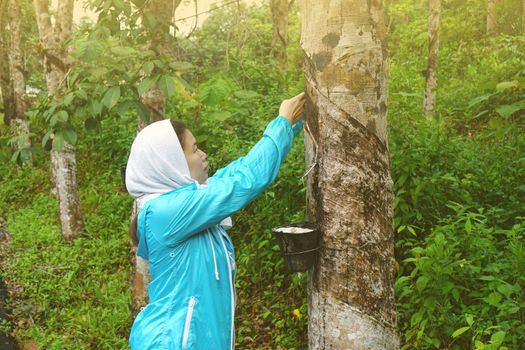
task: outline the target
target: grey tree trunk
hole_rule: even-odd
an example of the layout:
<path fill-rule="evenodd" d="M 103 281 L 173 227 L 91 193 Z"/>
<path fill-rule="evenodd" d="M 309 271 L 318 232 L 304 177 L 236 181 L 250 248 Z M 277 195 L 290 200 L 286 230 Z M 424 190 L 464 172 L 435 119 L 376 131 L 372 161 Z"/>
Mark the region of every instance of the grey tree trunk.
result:
<path fill-rule="evenodd" d="M 35 10 L 40 38 L 44 49 L 44 68 L 48 94 L 57 100 L 63 99 L 63 93 L 67 71 L 65 62 L 67 54 L 64 44 L 71 34 L 74 3 L 73 0 L 66 0 L 60 1 L 53 26 L 50 18 L 48 0 L 34 0 Z M 63 239 L 70 240 L 80 236 L 83 225 L 76 179 L 76 163 L 75 148 L 66 142 L 61 152 L 51 151 L 51 162 L 53 178 L 59 202 L 59 213 Z"/>
<path fill-rule="evenodd" d="M 10 121 L 14 118 L 15 113 L 13 88 L 10 75 L 9 66 L 8 48 L 9 46 L 7 23 L 7 14 L 8 0 L 0 0 L 0 90 L 3 104 L 4 122 L 6 125 L 10 125 Z"/>
<path fill-rule="evenodd" d="M 154 51 L 159 58 L 166 55 L 172 55 L 170 48 L 166 39 L 170 34 L 170 26 L 174 16 L 174 12 L 181 0 L 170 1 L 162 0 L 151 0 L 146 3 L 146 10 L 144 11 L 154 13 L 157 23 L 154 27 L 147 27 L 150 37 L 150 49 Z M 143 103 L 150 109 L 150 123 L 156 121 L 165 119 L 165 107 L 166 99 L 160 90 L 156 82 L 151 88 L 146 91 L 142 97 Z M 139 129 L 143 128 L 145 124 L 139 120 Z"/>
<path fill-rule="evenodd" d="M 302 36 L 301 40 L 305 55 L 305 79 L 307 98 L 307 123 L 317 144 L 317 151 L 311 140 L 306 142 L 306 164 L 312 164 L 316 153 L 318 166 L 310 173 L 307 183 L 308 219 L 319 225 L 321 233 L 321 248 L 316 262 L 308 275 L 309 349 L 368 349 L 387 350 L 399 348 L 393 285 L 395 280 L 392 217 L 392 181 L 390 177 L 386 119 L 387 107 L 387 71 L 386 28 L 384 22 L 382 0 L 329 1 L 301 0 Z"/>
<path fill-rule="evenodd" d="M 525 35 L 525 0 L 522 0 L 522 17 L 521 15 L 522 23 L 522 35 Z"/>
<path fill-rule="evenodd" d="M 151 38 L 150 47 L 159 57 L 170 54 L 170 50 L 166 38 L 169 34 L 169 30 L 171 22 L 174 16 L 174 12 L 181 0 L 170 1 L 160 0 L 152 0 L 147 3 L 147 11 L 153 12 L 160 24 L 154 28 L 147 28 Z M 136 251 L 137 247 L 131 244 L 132 262 L 132 312 L 134 316 L 148 303 L 148 285 L 151 279 L 149 272 L 149 268 L 148 261 L 136 255 Z M 165 119 L 165 105 L 166 99 L 160 90 L 158 84 L 154 84 L 142 97 L 143 103 L 150 109 L 150 123 Z M 138 118 L 138 132 L 147 125 L 143 120 Z M 132 211 L 132 218 L 138 213 L 135 201 Z"/>
<path fill-rule="evenodd" d="M 26 88 L 24 74 L 24 67 L 20 45 L 21 41 L 21 11 L 19 1 L 15 0 L 8 0 L 9 26 L 11 37 L 8 56 L 9 58 L 9 70 L 13 89 L 14 105 L 14 134 L 19 137 L 16 147 L 19 149 L 29 148 L 31 145 L 29 134 L 29 124 L 25 114 L 27 110 L 27 99 L 25 90 Z M 32 157 L 30 152 L 25 154 L 26 159 L 21 159 L 25 163 L 32 163 Z"/>
<path fill-rule="evenodd" d="M 494 35 L 496 30 L 496 18 L 495 14 L 496 0 L 487 0 L 486 9 L 486 34 L 490 36 L 490 35 Z"/>
<path fill-rule="evenodd" d="M 285 90 L 287 88 L 286 79 L 288 67 L 287 47 L 288 43 L 288 4 L 288 0 L 271 0 L 270 4 L 272 16 L 273 29 L 272 44 L 273 55 L 277 60 L 279 65 L 279 69 L 283 78 Z"/>
<path fill-rule="evenodd" d="M 439 26 L 441 6 L 441 0 L 429 0 L 429 27 L 428 31 L 429 39 L 429 47 L 428 62 L 427 66 L 425 87 L 424 106 L 424 113 L 426 117 L 433 117 L 437 101 L 436 94 L 438 81 L 437 83 L 438 54 L 439 52 Z"/>

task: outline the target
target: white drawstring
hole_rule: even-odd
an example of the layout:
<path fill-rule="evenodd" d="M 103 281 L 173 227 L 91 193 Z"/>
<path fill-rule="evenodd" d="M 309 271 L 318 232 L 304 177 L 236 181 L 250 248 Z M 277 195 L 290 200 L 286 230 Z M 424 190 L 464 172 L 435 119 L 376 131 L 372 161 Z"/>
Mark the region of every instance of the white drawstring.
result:
<path fill-rule="evenodd" d="M 216 255 L 212 240 L 211 235 L 209 229 L 208 230 L 208 235 L 210 243 L 212 250 L 214 263 L 215 273 L 216 280 L 220 280 L 219 273 L 217 265 Z"/>

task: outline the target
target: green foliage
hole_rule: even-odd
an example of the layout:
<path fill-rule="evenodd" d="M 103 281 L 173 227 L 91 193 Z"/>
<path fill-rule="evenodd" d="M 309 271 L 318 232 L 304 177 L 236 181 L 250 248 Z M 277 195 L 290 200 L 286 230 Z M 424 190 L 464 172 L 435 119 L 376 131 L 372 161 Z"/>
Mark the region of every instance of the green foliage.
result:
<path fill-rule="evenodd" d="M 115 237 L 108 237 L 103 225 L 97 227 L 98 232 L 87 232 L 86 236 L 68 244 L 61 240 L 60 231 L 55 219 L 57 201 L 46 194 L 38 194 L 30 204 L 19 211 L 13 211 L 8 218 L 7 227 L 13 238 L 10 245 L 12 250 L 6 268 L 6 278 L 17 286 L 17 293 L 14 298 L 13 315 L 23 326 L 17 330 L 18 339 L 31 339 L 47 349 L 54 349 L 117 348 L 125 348 L 129 319 L 129 306 L 130 296 L 127 281 L 127 253 L 125 236 Z M 120 222 L 119 227 L 120 231 L 125 230 L 125 224 Z M 90 214 L 85 219 L 90 220 Z M 30 302 L 23 302 L 27 298 Z"/>
<path fill-rule="evenodd" d="M 509 229 L 498 229 L 488 224 L 487 215 L 483 210 L 475 211 L 456 203 L 447 205 L 453 210 L 454 214 L 438 223 L 425 238 L 410 247 L 410 256 L 402 261 L 403 275 L 396 281 L 396 290 L 401 320 L 404 348 L 432 348 L 465 349 L 474 345 L 478 348 L 491 349 L 500 349 L 500 345 L 517 350 L 524 340 L 525 327 L 522 321 L 525 304 L 525 279 L 522 272 L 525 261 L 525 246 L 523 242 L 525 234 L 525 221 L 522 220 Z"/>

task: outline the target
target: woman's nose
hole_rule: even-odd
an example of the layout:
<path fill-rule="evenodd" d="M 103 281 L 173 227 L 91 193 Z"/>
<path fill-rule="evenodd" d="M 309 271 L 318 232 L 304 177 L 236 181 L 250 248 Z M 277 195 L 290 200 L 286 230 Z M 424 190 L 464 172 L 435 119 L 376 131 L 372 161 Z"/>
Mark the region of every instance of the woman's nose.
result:
<path fill-rule="evenodd" d="M 201 150 L 201 157 L 204 161 L 207 157 L 206 153 Z"/>

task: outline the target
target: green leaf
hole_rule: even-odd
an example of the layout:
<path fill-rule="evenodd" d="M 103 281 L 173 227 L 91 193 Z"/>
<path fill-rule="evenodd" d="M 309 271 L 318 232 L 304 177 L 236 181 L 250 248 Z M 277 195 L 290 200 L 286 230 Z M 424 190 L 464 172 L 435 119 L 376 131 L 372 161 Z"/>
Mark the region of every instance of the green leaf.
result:
<path fill-rule="evenodd" d="M 141 96 L 148 90 L 149 90 L 152 85 L 157 81 L 158 77 L 159 76 L 155 76 L 153 77 L 148 77 L 143 79 L 139 84 L 137 88 L 137 93 L 138 91 L 139 96 Z"/>
<path fill-rule="evenodd" d="M 511 115 L 517 111 L 521 110 L 524 108 L 523 103 L 520 102 L 509 105 L 503 105 L 496 108 L 496 112 L 503 117 L 506 118 L 510 117 Z"/>
<path fill-rule="evenodd" d="M 63 122 L 67 122 L 69 116 L 67 111 L 63 110 L 61 110 L 55 114 L 57 118 L 58 121 Z"/>
<path fill-rule="evenodd" d="M 154 68 L 154 66 L 153 62 L 149 61 L 144 63 L 142 68 L 144 72 L 148 75 L 150 75 L 152 72 Z"/>
<path fill-rule="evenodd" d="M 429 279 L 427 276 L 423 275 L 418 278 L 416 282 L 416 286 L 419 291 L 423 291 L 427 285 L 430 280 Z"/>
<path fill-rule="evenodd" d="M 13 162 L 17 162 L 20 155 L 21 151 L 20 149 L 17 149 L 13 154 L 11 158 L 12 163 Z"/>
<path fill-rule="evenodd" d="M 50 124 L 51 126 L 55 126 L 58 122 L 67 122 L 68 118 L 68 114 L 67 111 L 63 110 L 61 110 L 51 116 L 50 120 Z"/>
<path fill-rule="evenodd" d="M 480 96 L 479 96 L 469 101 L 468 106 L 470 108 L 484 101 L 489 99 L 494 94 L 488 94 Z"/>
<path fill-rule="evenodd" d="M 168 98 L 174 94 L 176 86 L 174 80 L 171 76 L 167 75 L 162 75 L 159 80 L 159 88 L 166 98 Z"/>
<path fill-rule="evenodd" d="M 209 117 L 212 120 L 221 122 L 226 120 L 231 117 L 231 113 L 227 111 L 218 111 L 220 112 L 215 112 L 210 114 Z"/>
<path fill-rule="evenodd" d="M 472 326 L 473 322 L 474 322 L 473 317 L 473 315 L 467 314 L 465 317 L 468 325 L 471 326 Z"/>
<path fill-rule="evenodd" d="M 64 138 L 61 132 L 59 131 L 57 131 L 54 136 L 53 140 L 53 144 L 52 149 L 58 152 L 59 152 L 63 149 L 64 143 Z"/>
<path fill-rule="evenodd" d="M 100 102 L 96 100 L 93 100 L 92 99 L 90 108 L 93 115 L 100 115 L 102 111 L 103 106 Z"/>
<path fill-rule="evenodd" d="M 513 293 L 514 289 L 512 285 L 506 284 L 500 284 L 502 285 L 498 285 L 497 290 L 499 292 L 505 296 L 505 297 L 510 298 L 510 295 Z"/>
<path fill-rule="evenodd" d="M 501 92 L 505 90 L 518 87 L 518 81 L 516 80 L 512 80 L 514 81 L 510 81 L 502 82 L 496 85 L 496 91 Z"/>
<path fill-rule="evenodd" d="M 238 90 L 233 93 L 234 96 L 240 99 L 246 99 L 246 100 L 258 98 L 259 96 L 259 94 L 253 91 L 249 90 Z"/>
<path fill-rule="evenodd" d="M 50 130 L 47 132 L 46 133 L 42 139 L 42 147 L 45 148 L 50 137 L 53 133 L 53 130 Z"/>
<path fill-rule="evenodd" d="M 453 297 L 456 302 L 459 301 L 460 295 L 459 291 L 456 289 L 452 289 L 452 291 L 451 292 Z"/>
<path fill-rule="evenodd" d="M 184 105 L 182 105 L 184 109 L 192 109 L 198 106 L 199 104 L 199 102 L 195 100 L 192 99 L 192 100 L 187 101 L 182 104 Z"/>
<path fill-rule="evenodd" d="M 506 332 L 502 331 L 499 331 L 495 333 L 491 336 L 491 343 L 499 345 L 503 342 L 504 338 L 505 338 Z"/>
<path fill-rule="evenodd" d="M 83 100 L 87 100 L 88 98 L 87 94 L 84 90 L 80 89 L 75 92 L 75 93 L 77 97 Z"/>
<path fill-rule="evenodd" d="M 466 234 L 471 234 L 472 230 L 472 226 L 470 218 L 467 218 L 466 222 L 465 223 L 465 231 L 468 233 Z"/>
<path fill-rule="evenodd" d="M 485 348 L 485 344 L 478 340 L 475 340 L 475 344 L 476 350 L 484 350 Z"/>
<path fill-rule="evenodd" d="M 480 276 L 479 279 L 482 280 L 487 281 L 491 281 L 495 280 L 495 277 L 490 275 L 482 275 L 484 276 Z"/>
<path fill-rule="evenodd" d="M 118 115 L 122 116 L 126 113 L 130 111 L 134 105 L 134 102 L 130 101 L 125 101 L 123 102 L 118 104 L 116 108 Z"/>
<path fill-rule="evenodd" d="M 452 334 L 453 339 L 454 338 L 458 338 L 457 337 L 465 332 L 471 328 L 469 327 L 462 327 L 458 329 Z"/>
<path fill-rule="evenodd" d="M 177 76 L 176 74 L 175 79 L 179 81 L 185 89 L 192 92 L 194 89 L 187 81 L 178 75 Z"/>
<path fill-rule="evenodd" d="M 172 69 L 176 70 L 181 72 L 188 71 L 194 68 L 194 65 L 189 62 L 183 61 L 174 61 L 169 64 Z"/>
<path fill-rule="evenodd" d="M 118 47 L 113 47 L 109 50 L 113 53 L 119 56 L 131 56 L 135 54 L 135 49 L 131 48 L 132 47 L 116 46 Z"/>
<path fill-rule="evenodd" d="M 77 136 L 76 132 L 72 129 L 70 128 L 68 128 L 63 131 L 63 135 L 66 142 L 70 143 L 71 145 L 75 145 L 77 141 Z"/>
<path fill-rule="evenodd" d="M 496 305 L 501 301 L 502 295 L 496 292 L 491 292 L 488 297 L 482 299 L 486 302 L 491 305 L 497 306 Z"/>
<path fill-rule="evenodd" d="M 135 106 L 137 113 L 142 120 L 147 124 L 149 123 L 150 110 L 141 102 L 140 101 L 136 101 Z"/>
<path fill-rule="evenodd" d="M 75 96 L 75 94 L 73 93 L 68 93 L 64 98 L 62 102 L 63 105 L 65 106 L 69 106 L 73 100 Z"/>
<path fill-rule="evenodd" d="M 120 87 L 118 86 L 114 86 L 107 90 L 103 98 L 103 104 L 109 109 L 110 109 L 115 106 L 119 99 L 121 94 Z"/>
<path fill-rule="evenodd" d="M 204 83 L 200 86 L 199 90 L 198 99 L 208 106 L 215 106 L 221 102 L 227 97 L 231 90 L 231 85 L 228 81 L 221 79 L 217 79 L 219 80 Z"/>

